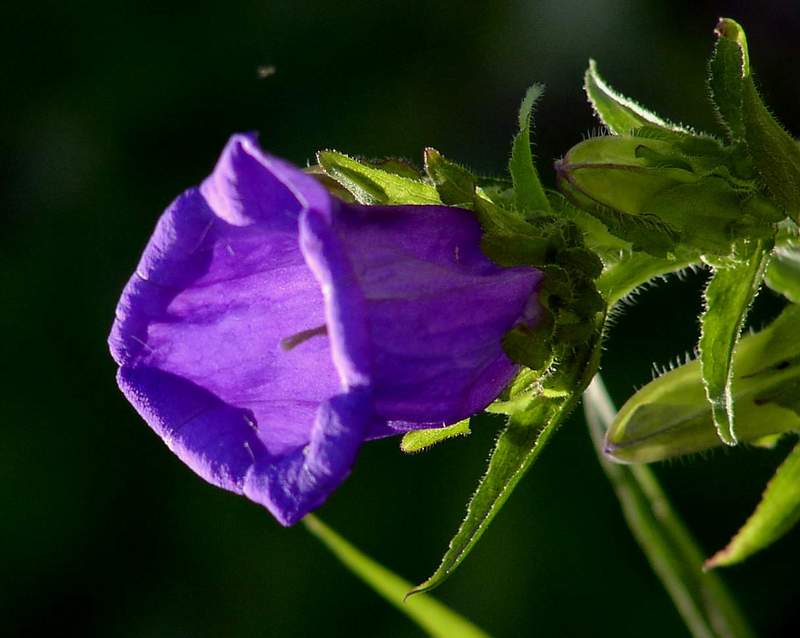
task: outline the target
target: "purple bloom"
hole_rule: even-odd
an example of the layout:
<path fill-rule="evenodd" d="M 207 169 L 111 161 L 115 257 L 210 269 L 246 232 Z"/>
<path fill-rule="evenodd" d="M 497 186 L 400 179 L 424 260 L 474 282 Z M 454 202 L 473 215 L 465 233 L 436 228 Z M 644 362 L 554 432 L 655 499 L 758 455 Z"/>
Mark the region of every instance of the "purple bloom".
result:
<path fill-rule="evenodd" d="M 499 268 L 480 253 L 481 230 L 470 212 L 441 206 L 363 206 L 346 204 L 332 197 L 317 181 L 284 161 L 264 154 L 250 135 L 232 136 L 212 174 L 198 187 L 184 192 L 164 213 L 120 299 L 109 343 L 119 368 L 118 383 L 128 399 L 171 450 L 205 480 L 266 506 L 281 523 L 289 526 L 320 505 L 347 476 L 361 442 L 414 429 L 451 424 L 484 408 L 509 382 L 517 369 L 500 348 L 502 336 L 518 322 L 534 323 L 540 310 L 535 295 L 542 274 L 532 267 Z"/>

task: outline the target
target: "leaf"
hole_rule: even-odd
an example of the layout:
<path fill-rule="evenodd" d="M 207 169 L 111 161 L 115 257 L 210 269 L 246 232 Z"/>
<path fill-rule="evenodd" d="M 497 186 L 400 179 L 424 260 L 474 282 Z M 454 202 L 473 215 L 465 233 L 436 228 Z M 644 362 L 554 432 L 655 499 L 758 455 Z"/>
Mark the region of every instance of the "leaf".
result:
<path fill-rule="evenodd" d="M 360 204 L 388 204 L 392 205 L 409 204 L 442 204 L 435 187 L 420 180 L 410 178 L 392 171 L 386 171 L 358 161 L 336 151 L 324 150 L 317 153 L 317 160 L 328 176 L 335 180 L 352 194 Z"/>
<path fill-rule="evenodd" d="M 734 352 L 749 308 L 761 284 L 768 259 L 768 253 L 763 242 L 757 242 L 745 260 L 726 267 L 716 268 L 705 292 L 706 309 L 701 318 L 701 337 L 698 345 L 700 354 L 702 376 L 718 435 L 723 442 L 734 446 L 737 442 L 734 423 L 734 408 L 732 390 Z"/>
<path fill-rule="evenodd" d="M 465 168 L 443 157 L 439 152 L 432 148 L 426 148 L 424 153 L 425 163 L 425 169 L 429 177 L 435 186 L 442 203 L 449 206 L 457 206 L 469 209 L 474 207 L 476 180 L 475 176 Z"/>
<path fill-rule="evenodd" d="M 429 595 L 418 596 L 404 603 L 404 595 L 411 586 L 409 582 L 401 578 L 365 555 L 313 515 L 308 515 L 302 520 L 307 529 L 317 538 L 355 575 L 391 604 L 422 628 L 428 635 L 438 638 L 451 638 L 455 636 L 466 638 L 489 638 L 487 634 L 476 626 Z"/>
<path fill-rule="evenodd" d="M 440 442 L 453 438 L 471 434 L 470 425 L 470 419 L 468 418 L 446 427 L 417 430 L 406 432 L 401 441 L 401 450 L 406 453 L 414 453 L 422 451 Z"/>
<path fill-rule="evenodd" d="M 679 130 L 679 128 L 668 123 L 657 115 L 618 93 L 607 84 L 600 75 L 595 60 L 589 60 L 589 66 L 584 77 L 584 89 L 596 115 L 601 121 L 613 134 L 620 135 L 628 134 L 633 130 L 645 125 L 653 125 L 666 128 Z"/>
<path fill-rule="evenodd" d="M 713 426 L 712 412 L 702 381 L 699 359 L 684 364 L 660 376 L 636 392 L 620 410 L 607 432 L 604 450 L 615 461 L 630 463 L 648 463 L 704 450 L 721 444 Z M 735 351 L 734 360 L 735 375 L 732 390 L 736 414 L 736 432 L 741 442 L 758 442 L 771 435 L 800 430 L 800 415 L 769 398 L 784 384 L 800 380 L 800 306 L 789 305 L 774 322 L 761 332 L 743 337 Z"/>
<path fill-rule="evenodd" d="M 645 253 L 627 251 L 616 261 L 609 263 L 597 281 L 597 287 L 611 307 L 640 286 L 658 277 L 677 272 L 698 263 L 699 258 L 691 253 L 682 253 L 681 257 L 665 258 L 654 257 Z"/>
<path fill-rule="evenodd" d="M 533 159 L 531 144 L 531 119 L 534 106 L 543 93 L 543 86 L 539 84 L 533 84 L 528 90 L 522 102 L 519 113 L 519 131 L 513 140 L 511 158 L 509 165 L 509 170 L 513 181 L 517 205 L 520 210 L 525 213 L 536 211 L 549 211 L 549 203 L 538 176 Z"/>
<path fill-rule="evenodd" d="M 508 498 L 524 474 L 535 461 L 557 428 L 568 406 L 568 402 L 562 399 L 548 399 L 538 396 L 526 409 L 511 416 L 508 424 L 498 438 L 487 469 L 468 505 L 466 516 L 449 545 L 440 565 L 431 577 L 410 591 L 409 595 L 432 590 L 446 580 L 462 562 L 473 548 Z"/>
<path fill-rule="evenodd" d="M 728 566 L 742 561 L 773 543 L 786 533 L 800 521 L 800 444 L 799 442 L 778 469 L 768 485 L 755 511 L 726 547 L 718 552 L 704 564 L 707 569 L 723 566 Z"/>
<path fill-rule="evenodd" d="M 775 248 L 766 272 L 765 281 L 770 288 L 782 294 L 793 303 L 800 303 L 800 244 L 792 243 Z"/>
<path fill-rule="evenodd" d="M 615 410 L 598 374 L 584 395 L 584 410 L 600 463 L 615 491 L 628 527 L 664 586 L 693 636 L 707 638 L 739 638 L 752 637 L 753 633 L 721 579 L 715 574 L 701 572 L 703 555 L 698 545 L 665 494 L 655 474 L 646 466 L 623 466 L 609 462 L 602 454 L 603 432 L 615 418 Z"/>
<path fill-rule="evenodd" d="M 709 87 L 713 104 L 721 122 L 726 129 L 731 140 L 743 139 L 745 135 L 745 130 L 742 112 L 743 79 L 745 75 L 744 61 L 744 52 L 739 43 L 725 37 L 719 37 L 709 64 Z"/>

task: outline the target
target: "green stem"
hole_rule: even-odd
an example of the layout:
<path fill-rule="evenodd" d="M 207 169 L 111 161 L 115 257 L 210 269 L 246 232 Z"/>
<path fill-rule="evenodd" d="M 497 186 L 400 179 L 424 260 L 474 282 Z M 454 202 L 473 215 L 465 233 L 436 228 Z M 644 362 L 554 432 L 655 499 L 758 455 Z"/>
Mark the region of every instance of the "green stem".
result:
<path fill-rule="evenodd" d="M 628 526 L 668 593 L 690 632 L 696 638 L 753 638 L 755 634 L 717 573 L 702 572 L 704 554 L 670 503 L 653 472 L 644 465 L 618 465 L 607 460 L 602 454 L 604 433 L 616 416 L 616 410 L 598 374 L 584 393 L 584 410 L 600 463 L 611 483 L 620 503 Z"/>
<path fill-rule="evenodd" d="M 404 602 L 405 595 L 414 586 L 408 581 L 403 579 L 364 554 L 316 517 L 310 514 L 301 520 L 309 532 L 319 540 L 348 569 L 368 586 L 419 626 L 425 633 L 434 638 L 490 638 L 489 635 L 465 618 L 440 602 L 429 594 L 420 594 Z"/>

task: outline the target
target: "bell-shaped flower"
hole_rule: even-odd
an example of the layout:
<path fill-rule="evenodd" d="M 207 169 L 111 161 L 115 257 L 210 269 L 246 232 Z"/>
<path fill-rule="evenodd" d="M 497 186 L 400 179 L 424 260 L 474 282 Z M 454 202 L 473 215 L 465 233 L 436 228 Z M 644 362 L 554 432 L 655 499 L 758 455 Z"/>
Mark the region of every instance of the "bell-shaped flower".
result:
<path fill-rule="evenodd" d="M 230 140 L 212 174 L 198 187 L 184 192 L 163 214 L 119 302 L 109 344 L 119 368 L 117 381 L 129 401 L 176 455 L 205 480 L 262 504 L 284 525 L 291 525 L 322 503 L 349 473 L 362 442 L 410 430 L 451 424 L 481 410 L 503 390 L 517 370 L 500 345 L 505 333 L 520 323 L 534 324 L 540 312 L 536 293 L 543 273 L 531 267 L 500 268 L 480 252 L 481 229 L 469 211 L 441 206 L 359 206 L 338 201 L 310 175 L 260 150 L 252 136 L 236 135 Z"/>

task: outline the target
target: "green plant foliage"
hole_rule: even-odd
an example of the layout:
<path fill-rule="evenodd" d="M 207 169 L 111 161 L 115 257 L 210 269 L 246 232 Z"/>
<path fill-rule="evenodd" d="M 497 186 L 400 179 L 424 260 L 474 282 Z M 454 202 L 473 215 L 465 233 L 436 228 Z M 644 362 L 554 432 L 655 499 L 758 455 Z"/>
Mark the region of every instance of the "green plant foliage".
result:
<path fill-rule="evenodd" d="M 727 153 L 713 140 L 667 131 L 655 136 L 657 129 L 638 129 L 637 135 L 593 138 L 575 145 L 558 164 L 559 186 L 572 202 L 595 215 L 615 234 L 657 257 L 664 257 L 679 250 L 722 256 L 728 255 L 735 240 L 774 236 L 774 227 L 785 215 L 759 193 L 757 181 L 740 176 L 739 155 Z"/>
<path fill-rule="evenodd" d="M 410 453 L 416 453 L 427 449 L 441 442 L 452 438 L 466 436 L 471 433 L 470 426 L 470 419 L 468 418 L 447 427 L 408 431 L 402 438 L 400 447 L 403 452 Z"/>
<path fill-rule="evenodd" d="M 637 288 L 658 277 L 678 272 L 699 262 L 698 256 L 689 254 L 662 258 L 655 257 L 643 252 L 625 251 L 619 255 L 617 260 L 608 262 L 605 269 L 597 281 L 597 287 L 606 300 L 609 306 L 614 305 Z"/>
<path fill-rule="evenodd" d="M 765 275 L 765 281 L 770 288 L 782 294 L 793 303 L 800 303 L 800 243 L 795 239 L 779 243 L 774 250 Z"/>
<path fill-rule="evenodd" d="M 712 91 L 717 77 L 716 84 L 726 87 L 715 94 L 718 110 L 726 123 L 733 133 L 742 132 L 751 158 L 767 189 L 776 202 L 786 209 L 787 213 L 796 221 L 800 218 L 800 147 L 768 110 L 757 91 L 751 72 L 746 36 L 741 26 L 733 20 L 722 18 L 717 26 L 716 32 L 719 37 L 716 51 L 720 53 L 712 59 Z M 737 108 L 741 93 L 741 118 Z"/>
<path fill-rule="evenodd" d="M 519 113 L 519 131 L 513 141 L 509 170 L 514 186 L 517 207 L 527 215 L 540 211 L 545 212 L 549 211 L 549 203 L 538 176 L 534 161 L 531 145 L 531 122 L 532 114 L 535 104 L 542 95 L 544 89 L 542 85 L 534 84 L 528 90 L 522 102 Z"/>
<path fill-rule="evenodd" d="M 743 259 L 726 266 L 716 268 L 705 292 L 706 308 L 701 318 L 701 337 L 698 345 L 703 379 L 708 399 L 712 407 L 712 414 L 717 433 L 721 440 L 728 445 L 735 445 L 737 441 L 734 422 L 733 379 L 734 352 L 750 306 L 762 282 L 768 259 L 768 250 L 772 246 L 765 246 L 760 241 L 754 245 L 746 247 L 747 253 Z"/>
<path fill-rule="evenodd" d="M 610 132 L 616 135 L 625 135 L 642 126 L 651 125 L 673 129 L 679 128 L 669 124 L 657 115 L 618 93 L 608 85 L 598 72 L 596 62 L 590 59 L 589 66 L 584 77 L 584 90 L 597 116 Z"/>
<path fill-rule="evenodd" d="M 414 622 L 430 636 L 437 638 L 489 638 L 487 634 L 472 623 L 426 593 L 404 602 L 405 594 L 411 586 L 409 582 L 401 578 L 361 552 L 313 515 L 308 515 L 302 520 L 307 529 L 317 538 L 355 575 L 372 589 Z"/>
<path fill-rule="evenodd" d="M 725 37 L 719 37 L 709 64 L 709 87 L 712 101 L 719 119 L 725 128 L 731 141 L 745 139 L 745 129 L 742 111 L 743 89 L 743 77 L 750 71 L 745 69 L 745 52 L 738 42 Z"/>
<path fill-rule="evenodd" d="M 447 205 L 473 209 L 476 195 L 475 191 L 477 183 L 476 178 L 470 171 L 456 163 L 449 160 L 436 150 L 432 148 L 426 148 L 424 152 L 425 169 L 429 178 L 434 185 L 442 202 Z"/>
<path fill-rule="evenodd" d="M 490 458 L 488 467 L 468 505 L 465 518 L 452 539 L 439 567 L 428 579 L 413 589 L 410 593 L 429 591 L 443 583 L 460 565 L 479 540 L 525 473 L 536 461 L 547 443 L 575 406 L 597 370 L 599 361 L 603 316 L 595 318 L 593 335 L 583 344 L 563 353 L 563 358 L 555 373 L 541 377 L 528 371 L 523 371 L 518 382 L 513 383 L 511 394 L 500 412 L 508 414 L 507 425 L 498 438 Z"/>
<path fill-rule="evenodd" d="M 607 432 L 604 448 L 607 455 L 620 462 L 647 463 L 705 450 L 721 444 L 714 427 L 711 405 L 707 399 L 702 379 L 699 359 L 680 366 L 660 376 L 635 393 L 622 407 Z M 789 305 L 770 326 L 756 334 L 743 337 L 734 354 L 732 397 L 736 412 L 736 435 L 740 442 L 757 442 L 771 435 L 800 431 L 800 416 L 794 411 L 783 406 L 772 398 L 776 390 L 800 379 L 800 306 Z"/>
<path fill-rule="evenodd" d="M 486 471 L 468 505 L 466 516 L 452 539 L 439 567 L 429 578 L 408 593 L 414 594 L 431 590 L 443 583 L 457 568 L 471 551 L 515 488 L 520 479 L 536 460 L 573 403 L 562 397 L 548 398 L 540 396 L 532 400 L 526 408 L 515 413 L 509 419 L 508 424 L 498 438 Z"/>
<path fill-rule="evenodd" d="M 390 170 L 384 170 L 331 150 L 318 151 L 317 158 L 318 162 L 327 175 L 351 193 L 358 203 L 366 204 L 442 204 L 434 186 L 419 179 L 408 177 L 406 171 L 401 175 L 395 167 Z"/>
<path fill-rule="evenodd" d="M 706 568 L 711 568 L 731 565 L 740 562 L 773 543 L 795 526 L 800 519 L 800 443 L 798 443 L 779 468 L 769 483 L 755 511 L 726 547 L 718 552 L 705 563 Z"/>
<path fill-rule="evenodd" d="M 704 573 L 700 568 L 703 562 L 703 553 L 662 489 L 655 474 L 646 466 L 624 466 L 608 461 L 602 453 L 604 431 L 615 420 L 615 409 L 598 374 L 584 395 L 584 411 L 600 462 L 617 496 L 628 526 L 671 598 L 693 636 L 697 638 L 748 638 L 754 635 L 721 579 L 712 573 Z"/>

